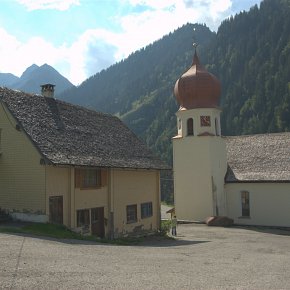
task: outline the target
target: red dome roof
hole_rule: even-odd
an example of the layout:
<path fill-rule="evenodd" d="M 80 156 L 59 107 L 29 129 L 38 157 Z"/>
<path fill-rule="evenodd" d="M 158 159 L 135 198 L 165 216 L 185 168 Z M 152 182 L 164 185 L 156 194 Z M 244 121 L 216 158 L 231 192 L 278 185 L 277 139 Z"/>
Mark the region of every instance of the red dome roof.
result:
<path fill-rule="evenodd" d="M 219 80 L 215 76 L 210 73 L 201 65 L 197 56 L 196 52 L 195 52 L 191 68 L 180 77 L 175 84 L 174 93 L 179 104 L 181 108 L 185 109 L 204 108 L 209 108 L 218 107 L 221 90 L 221 86 Z"/>

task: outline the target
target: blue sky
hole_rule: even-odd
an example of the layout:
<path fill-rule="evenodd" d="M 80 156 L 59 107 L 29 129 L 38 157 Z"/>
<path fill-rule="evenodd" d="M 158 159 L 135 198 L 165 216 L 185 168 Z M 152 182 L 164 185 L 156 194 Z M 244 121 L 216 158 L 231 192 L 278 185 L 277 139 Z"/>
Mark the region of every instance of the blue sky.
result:
<path fill-rule="evenodd" d="M 0 72 L 9 72 L 20 76 L 26 68 L 33 64 L 41 65 L 46 63 L 54 67 L 62 74 L 75 84 L 79 84 L 90 76 L 126 57 L 131 53 L 151 43 L 188 22 L 193 23 L 205 23 L 212 30 L 216 31 L 222 20 L 243 10 L 248 10 L 252 6 L 261 2 L 261 0 L 105 0 L 0 0 Z"/>

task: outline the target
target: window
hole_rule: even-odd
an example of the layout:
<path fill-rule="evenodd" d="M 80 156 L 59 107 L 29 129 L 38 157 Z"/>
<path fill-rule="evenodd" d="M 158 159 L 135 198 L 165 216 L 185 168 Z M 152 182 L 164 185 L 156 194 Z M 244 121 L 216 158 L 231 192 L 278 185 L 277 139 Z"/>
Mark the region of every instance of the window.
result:
<path fill-rule="evenodd" d="M 81 186 L 83 188 L 91 188 L 100 187 L 100 170 L 94 169 L 86 169 L 84 170 L 83 171 L 83 176 Z"/>
<path fill-rule="evenodd" d="M 215 118 L 215 126 L 216 136 L 219 136 L 220 135 L 220 131 L 219 126 L 218 118 Z"/>
<path fill-rule="evenodd" d="M 126 209 L 127 215 L 127 223 L 132 223 L 137 222 L 137 206 L 136 204 L 134 205 L 128 205 Z"/>
<path fill-rule="evenodd" d="M 249 196 L 249 192 L 247 191 L 242 191 L 241 194 L 242 211 L 242 217 L 249 217 L 250 215 L 250 209 Z"/>
<path fill-rule="evenodd" d="M 49 198 L 49 221 L 50 223 L 59 224 L 63 224 L 63 196 L 52 196 L 50 197 Z"/>
<path fill-rule="evenodd" d="M 104 171 L 103 176 L 103 185 L 102 182 L 102 177 L 101 170 L 99 169 L 75 169 L 75 186 L 76 188 L 87 189 L 94 188 L 98 188 L 105 185 L 104 176 L 105 178 L 106 171 Z"/>
<path fill-rule="evenodd" d="M 82 210 L 77 210 L 77 227 L 88 227 L 89 229 L 90 222 L 90 218 L 89 209 L 86 209 Z"/>
<path fill-rule="evenodd" d="M 193 119 L 191 118 L 190 117 L 187 121 L 187 135 L 190 136 L 194 135 L 193 123 Z"/>
<path fill-rule="evenodd" d="M 180 130 L 182 125 L 182 123 L 181 118 L 178 118 L 178 130 Z"/>
<path fill-rule="evenodd" d="M 148 202 L 146 203 L 142 203 L 141 206 L 141 217 L 142 219 L 145 218 L 151 217 L 153 214 L 152 206 L 152 202 Z"/>

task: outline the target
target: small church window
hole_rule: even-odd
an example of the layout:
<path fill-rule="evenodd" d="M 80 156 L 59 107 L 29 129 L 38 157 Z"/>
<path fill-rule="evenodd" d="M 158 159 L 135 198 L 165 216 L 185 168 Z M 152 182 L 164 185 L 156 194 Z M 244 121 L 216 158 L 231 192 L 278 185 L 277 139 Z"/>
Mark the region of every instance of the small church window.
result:
<path fill-rule="evenodd" d="M 178 118 L 178 130 L 181 130 L 182 124 L 181 118 Z"/>
<path fill-rule="evenodd" d="M 219 136 L 220 135 L 220 131 L 218 118 L 215 118 L 215 126 L 216 136 Z"/>
<path fill-rule="evenodd" d="M 194 135 L 193 122 L 193 118 L 189 118 L 187 121 L 187 135 L 190 136 Z"/>
<path fill-rule="evenodd" d="M 242 211 L 242 217 L 249 217 L 250 215 L 250 207 L 249 192 L 247 191 L 242 191 L 241 194 Z"/>

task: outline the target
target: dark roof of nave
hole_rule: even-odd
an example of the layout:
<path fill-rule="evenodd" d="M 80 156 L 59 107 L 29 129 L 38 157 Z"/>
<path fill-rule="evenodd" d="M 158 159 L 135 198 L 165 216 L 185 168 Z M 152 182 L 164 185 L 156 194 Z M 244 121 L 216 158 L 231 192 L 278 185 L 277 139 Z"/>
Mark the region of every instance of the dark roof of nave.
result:
<path fill-rule="evenodd" d="M 285 132 L 283 133 L 262 134 L 239 136 L 225 137 L 227 149 L 227 156 L 228 168 L 225 180 L 229 182 L 290 182 L 290 132 Z"/>

